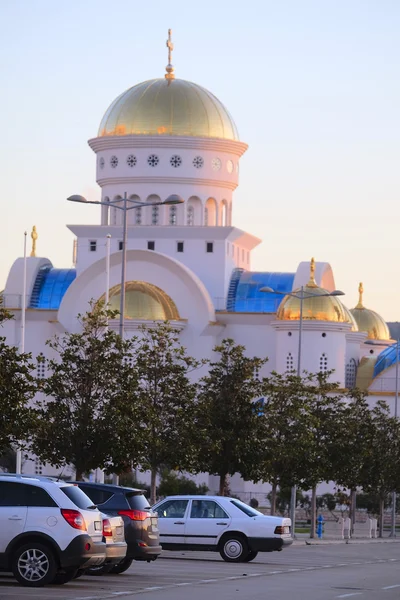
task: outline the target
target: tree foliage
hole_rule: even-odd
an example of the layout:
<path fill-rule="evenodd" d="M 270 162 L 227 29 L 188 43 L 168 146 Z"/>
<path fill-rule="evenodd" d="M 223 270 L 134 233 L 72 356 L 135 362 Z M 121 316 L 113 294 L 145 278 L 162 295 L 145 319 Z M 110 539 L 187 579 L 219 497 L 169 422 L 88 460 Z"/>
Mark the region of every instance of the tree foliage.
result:
<path fill-rule="evenodd" d="M 0 455 L 7 451 L 12 444 L 22 446 L 34 426 L 33 414 L 30 408 L 30 402 L 33 398 L 37 388 L 34 373 L 34 366 L 29 353 L 20 353 L 17 347 L 8 345 L 5 337 L 1 335 L 0 340 Z M 0 327 L 13 316 L 0 304 Z"/>
<path fill-rule="evenodd" d="M 92 469 L 100 468 L 121 470 L 126 464 L 125 449 L 120 442 L 125 428 L 124 418 L 126 410 L 140 419 L 134 399 L 134 395 L 137 384 L 134 370 L 129 366 L 134 352 L 134 343 L 122 340 L 119 335 L 107 328 L 107 320 L 116 316 L 114 312 L 93 304 L 89 313 L 78 316 L 82 329 L 81 333 L 67 333 L 46 343 L 57 357 L 46 362 L 50 375 L 40 383 L 42 395 L 36 402 L 35 408 L 39 427 L 32 438 L 32 449 L 42 460 L 58 467 L 68 464 L 75 465 L 77 480 Z"/>
<path fill-rule="evenodd" d="M 156 501 L 156 477 L 161 468 L 165 466 L 178 470 L 192 470 L 196 453 L 194 441 L 196 385 L 190 378 L 190 374 L 201 366 L 202 362 L 190 357 L 180 342 L 178 332 L 167 323 L 162 323 L 150 328 L 142 328 L 135 354 L 135 368 L 137 372 L 137 386 L 134 392 L 137 404 L 140 409 L 140 418 L 129 421 L 125 424 L 140 438 L 139 449 L 134 442 L 128 454 L 132 462 L 143 470 L 151 470 L 151 503 Z M 129 446 L 128 439 L 125 447 Z"/>
<path fill-rule="evenodd" d="M 232 339 L 226 339 L 213 349 L 218 355 L 217 360 L 210 363 L 208 374 L 200 380 L 197 409 L 197 420 L 200 450 L 197 461 L 197 469 L 211 473 L 220 477 L 219 494 L 224 495 L 227 476 L 238 473 L 245 479 L 255 479 L 257 474 L 256 466 L 260 455 L 261 441 L 260 417 L 261 405 L 257 400 L 263 396 L 263 384 L 257 374 L 267 359 L 245 356 L 245 347 L 236 345 Z"/>

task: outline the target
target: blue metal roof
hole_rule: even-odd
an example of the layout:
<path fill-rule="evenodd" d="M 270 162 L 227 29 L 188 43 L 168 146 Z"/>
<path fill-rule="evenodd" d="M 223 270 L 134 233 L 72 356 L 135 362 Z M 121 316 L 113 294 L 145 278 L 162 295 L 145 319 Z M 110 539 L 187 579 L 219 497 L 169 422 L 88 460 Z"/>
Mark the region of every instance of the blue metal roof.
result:
<path fill-rule="evenodd" d="M 292 291 L 295 274 L 291 273 L 257 272 L 245 271 L 242 269 L 235 269 L 232 275 L 229 289 L 226 310 L 230 312 L 238 312 L 275 313 L 284 297 L 282 294 L 267 293 L 259 291 L 264 287 L 269 287 L 276 291 L 281 292 L 285 294 Z"/>
<path fill-rule="evenodd" d="M 57 310 L 61 303 L 63 297 L 69 286 L 76 277 L 76 270 L 72 268 L 70 269 L 58 269 L 45 266 L 40 269 L 35 281 L 32 291 L 30 303 L 29 307 L 32 308 L 52 310 Z"/>
<path fill-rule="evenodd" d="M 397 346 L 400 342 L 398 342 L 388 347 L 378 355 L 375 365 L 373 375 L 374 378 L 378 376 L 381 372 L 385 370 L 391 366 L 396 364 L 396 357 L 400 355 L 400 345 L 397 351 Z"/>

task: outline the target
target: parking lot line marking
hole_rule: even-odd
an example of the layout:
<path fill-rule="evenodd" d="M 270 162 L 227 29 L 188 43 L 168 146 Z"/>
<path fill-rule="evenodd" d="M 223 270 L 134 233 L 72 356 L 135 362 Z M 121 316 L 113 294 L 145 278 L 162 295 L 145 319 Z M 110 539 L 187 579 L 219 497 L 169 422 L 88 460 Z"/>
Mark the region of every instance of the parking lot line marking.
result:
<path fill-rule="evenodd" d="M 205 580 L 200 580 L 199 583 L 207 583 L 219 581 L 216 579 L 207 579 Z"/>
<path fill-rule="evenodd" d="M 177 586 L 187 586 L 192 584 L 189 582 L 184 582 L 175 584 Z"/>
<path fill-rule="evenodd" d="M 276 571 L 272 571 L 268 574 L 280 574 L 284 572 L 282 570 L 278 570 Z"/>
<path fill-rule="evenodd" d="M 352 593 L 340 595 L 335 598 L 346 598 L 358 595 L 362 595 L 362 592 L 354 592 L 356 593 Z"/>
<path fill-rule="evenodd" d="M 399 588 L 400 586 L 400 584 L 396 584 L 396 585 L 387 586 L 382 588 L 384 590 L 392 589 L 397 588 Z"/>
<path fill-rule="evenodd" d="M 162 586 L 155 586 L 151 587 L 148 587 L 144 588 L 144 590 L 149 591 L 151 591 L 163 589 Z"/>

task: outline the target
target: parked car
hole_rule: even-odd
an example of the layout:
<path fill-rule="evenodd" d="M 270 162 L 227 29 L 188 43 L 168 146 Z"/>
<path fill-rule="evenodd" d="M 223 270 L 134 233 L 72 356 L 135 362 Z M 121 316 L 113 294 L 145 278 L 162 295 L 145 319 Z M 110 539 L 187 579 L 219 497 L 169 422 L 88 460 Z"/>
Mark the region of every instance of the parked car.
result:
<path fill-rule="evenodd" d="M 25 477 L 9 474 L 0 474 L 0 571 L 12 571 L 18 582 L 25 586 L 37 587 L 52 583 L 62 584 L 72 579 L 79 569 L 99 565 L 104 562 L 106 555 L 106 545 L 103 541 L 103 527 L 101 515 L 97 508 L 78 486 L 63 482 L 40 477 Z"/>
<path fill-rule="evenodd" d="M 180 495 L 167 497 L 153 506 L 153 510 L 157 511 L 159 519 L 160 539 L 163 550 L 199 550 L 218 551 L 223 559 L 228 562 L 248 562 L 254 559 L 259 552 L 279 551 L 292 544 L 291 527 L 291 519 L 274 516 L 267 516 L 235 498 L 216 496 L 194 496 Z"/>
<path fill-rule="evenodd" d="M 127 545 L 126 557 L 111 569 L 109 573 L 122 573 L 128 569 L 134 560 L 151 562 L 157 559 L 162 549 L 160 543 L 157 514 L 151 508 L 144 494 L 144 490 L 107 484 L 80 481 L 75 482 L 80 488 L 103 513 L 112 516 L 121 516 L 124 522 L 125 532 L 125 538 Z"/>
<path fill-rule="evenodd" d="M 103 527 L 103 540 L 106 544 L 106 560 L 100 565 L 89 567 L 86 571 L 87 574 L 92 575 L 101 575 L 110 572 L 112 568 L 120 563 L 125 559 L 127 550 L 127 545 L 125 541 L 124 524 L 122 517 L 118 516 L 113 517 L 102 513 Z"/>

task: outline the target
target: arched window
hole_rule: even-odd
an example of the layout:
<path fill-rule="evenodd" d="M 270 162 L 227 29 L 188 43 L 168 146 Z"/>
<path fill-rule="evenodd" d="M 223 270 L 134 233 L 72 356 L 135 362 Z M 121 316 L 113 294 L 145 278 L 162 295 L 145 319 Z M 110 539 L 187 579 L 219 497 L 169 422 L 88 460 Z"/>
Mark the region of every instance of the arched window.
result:
<path fill-rule="evenodd" d="M 320 372 L 326 372 L 328 369 L 328 362 L 327 355 L 324 353 L 321 354 L 319 368 Z"/>
<path fill-rule="evenodd" d="M 221 206 L 221 225 L 223 226 L 227 226 L 228 224 L 228 208 L 226 200 L 223 200 Z"/>
<path fill-rule="evenodd" d="M 187 210 L 187 225 L 189 226 L 193 226 L 194 224 L 194 208 L 193 206 L 189 206 Z"/>
<path fill-rule="evenodd" d="M 286 369 L 287 371 L 291 371 L 295 368 L 294 367 L 293 355 L 289 352 L 286 359 Z"/>
<path fill-rule="evenodd" d="M 207 226 L 208 224 L 208 209 L 209 208 L 205 207 L 204 212 L 204 225 Z"/>
<path fill-rule="evenodd" d="M 158 225 L 159 221 L 159 206 L 153 206 L 152 209 L 152 224 L 154 225 Z"/>
<path fill-rule="evenodd" d="M 345 386 L 347 389 L 351 389 L 355 387 L 356 385 L 357 367 L 357 363 L 355 359 L 351 358 L 349 362 L 347 363 L 345 371 Z"/>
<path fill-rule="evenodd" d="M 172 225 L 176 225 L 177 223 L 177 207 L 175 206 L 171 206 L 169 209 L 169 224 Z"/>
<path fill-rule="evenodd" d="M 135 209 L 135 224 L 137 225 L 141 225 L 142 223 L 142 209 L 143 208 L 139 207 Z"/>

